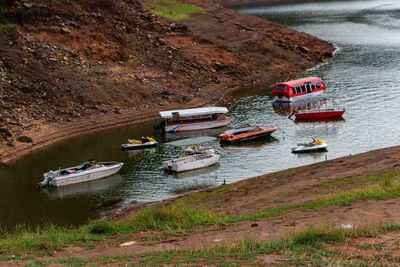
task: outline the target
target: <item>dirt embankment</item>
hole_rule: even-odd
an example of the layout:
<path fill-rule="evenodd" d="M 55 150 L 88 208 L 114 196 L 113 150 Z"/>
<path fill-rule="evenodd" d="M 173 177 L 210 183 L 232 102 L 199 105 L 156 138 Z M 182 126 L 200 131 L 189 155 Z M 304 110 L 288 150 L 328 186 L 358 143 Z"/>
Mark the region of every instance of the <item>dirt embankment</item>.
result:
<path fill-rule="evenodd" d="M 194 16 L 190 20 L 177 23 L 160 18 L 144 10 L 140 0 L 85 0 L 73 1 L 51 0 L 33 0 L 19 1 L 9 0 L 0 3 L 0 162 L 7 162 L 50 143 L 79 133 L 133 122 L 155 116 L 158 110 L 206 105 L 214 103 L 229 91 L 251 83 L 261 83 L 297 72 L 318 64 L 331 57 L 333 48 L 330 44 L 307 35 L 299 33 L 276 24 L 227 9 L 210 1 L 186 1 L 205 8 L 204 14 Z"/>

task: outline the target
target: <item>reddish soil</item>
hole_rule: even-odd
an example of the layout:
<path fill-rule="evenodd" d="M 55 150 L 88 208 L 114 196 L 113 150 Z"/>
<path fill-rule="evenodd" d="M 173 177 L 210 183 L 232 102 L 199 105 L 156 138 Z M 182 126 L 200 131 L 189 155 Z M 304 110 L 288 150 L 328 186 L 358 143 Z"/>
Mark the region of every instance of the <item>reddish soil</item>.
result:
<path fill-rule="evenodd" d="M 0 162 L 8 162 L 51 143 L 80 133 L 127 124 L 154 117 L 158 110 L 208 105 L 216 102 L 229 92 L 250 84 L 263 84 L 319 64 L 332 56 L 333 47 L 328 43 L 270 22 L 226 9 L 211 1 L 186 1 L 203 7 L 207 12 L 187 21 L 176 23 L 159 18 L 142 9 L 140 1 L 116 0 L 82 0 L 78 1 L 42 0 L 25 1 L 9 0 L 0 4 L 6 12 L 0 13 L 0 23 L 15 24 L 17 28 L 0 33 Z"/>

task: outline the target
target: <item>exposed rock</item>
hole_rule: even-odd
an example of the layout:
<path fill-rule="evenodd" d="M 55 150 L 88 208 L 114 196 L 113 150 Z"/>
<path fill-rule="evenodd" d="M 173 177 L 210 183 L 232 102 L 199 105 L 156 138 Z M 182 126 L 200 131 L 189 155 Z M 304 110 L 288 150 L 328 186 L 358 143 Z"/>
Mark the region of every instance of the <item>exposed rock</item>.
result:
<path fill-rule="evenodd" d="M 12 134 L 10 130 L 6 128 L 0 128 L 0 137 L 4 139 L 9 138 L 7 137 L 12 137 Z"/>
<path fill-rule="evenodd" d="M 69 28 L 65 27 L 63 27 L 62 26 L 61 31 L 66 34 L 70 34 L 72 32 Z"/>
<path fill-rule="evenodd" d="M 309 53 L 310 49 L 309 49 L 306 47 L 300 46 L 302 47 L 298 47 L 298 49 L 301 51 L 299 52 L 305 53 Z"/>
<path fill-rule="evenodd" d="M 12 140 L 11 140 L 6 143 L 7 145 L 7 146 L 11 147 L 15 147 L 15 142 Z"/>

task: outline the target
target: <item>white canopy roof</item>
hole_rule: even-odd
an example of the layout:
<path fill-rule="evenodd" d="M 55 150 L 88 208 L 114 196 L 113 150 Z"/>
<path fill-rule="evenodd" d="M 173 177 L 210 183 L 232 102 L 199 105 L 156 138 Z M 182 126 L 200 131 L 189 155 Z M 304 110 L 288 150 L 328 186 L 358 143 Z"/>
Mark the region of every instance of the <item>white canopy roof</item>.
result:
<path fill-rule="evenodd" d="M 168 119 L 173 117 L 173 113 L 178 113 L 180 117 L 202 116 L 206 115 L 219 114 L 223 114 L 228 113 L 228 109 L 225 107 L 205 107 L 203 108 L 199 108 L 187 109 L 177 110 L 163 111 L 159 112 L 160 116 L 164 119 Z"/>

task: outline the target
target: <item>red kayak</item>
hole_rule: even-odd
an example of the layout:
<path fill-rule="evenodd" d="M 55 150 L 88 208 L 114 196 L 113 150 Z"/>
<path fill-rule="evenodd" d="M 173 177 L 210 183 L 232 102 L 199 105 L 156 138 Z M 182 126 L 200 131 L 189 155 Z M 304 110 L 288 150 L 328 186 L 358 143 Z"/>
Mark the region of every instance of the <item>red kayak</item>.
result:
<path fill-rule="evenodd" d="M 345 109 L 337 108 L 328 108 L 324 109 L 318 109 L 304 110 L 300 110 L 294 111 L 290 117 L 295 116 L 296 120 L 315 120 L 334 119 L 341 118 L 345 111 Z"/>

